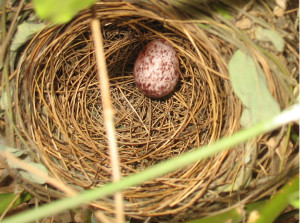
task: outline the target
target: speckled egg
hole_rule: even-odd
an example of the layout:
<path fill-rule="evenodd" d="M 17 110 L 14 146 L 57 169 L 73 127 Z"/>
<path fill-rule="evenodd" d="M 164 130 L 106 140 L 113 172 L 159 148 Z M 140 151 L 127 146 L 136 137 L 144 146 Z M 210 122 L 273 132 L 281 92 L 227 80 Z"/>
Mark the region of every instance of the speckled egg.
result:
<path fill-rule="evenodd" d="M 168 95 L 173 92 L 177 84 L 179 77 L 179 61 L 176 54 L 176 50 L 166 40 L 160 39 L 155 40 L 147 44 L 139 54 L 135 62 L 134 67 L 133 73 L 135 82 L 140 91 L 144 94 L 149 97 L 156 98 L 160 98 Z"/>

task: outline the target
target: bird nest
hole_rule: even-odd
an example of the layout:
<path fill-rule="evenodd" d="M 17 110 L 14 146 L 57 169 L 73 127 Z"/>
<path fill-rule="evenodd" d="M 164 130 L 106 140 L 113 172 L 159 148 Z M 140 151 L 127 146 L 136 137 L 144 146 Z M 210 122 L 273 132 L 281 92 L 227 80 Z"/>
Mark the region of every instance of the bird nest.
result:
<path fill-rule="evenodd" d="M 93 14 L 88 10 L 82 12 L 68 24 L 46 28 L 35 36 L 27 46 L 21 59 L 18 73 L 16 77 L 16 111 L 17 123 L 27 141 L 31 142 L 32 156 L 36 161 L 44 164 L 54 177 L 78 190 L 96 187 L 111 181 L 111 169 L 106 136 L 103 124 L 103 110 L 96 68 L 95 52 L 90 29 L 90 17 L 95 16 L 100 19 L 110 83 L 110 91 L 115 112 L 115 123 L 122 175 L 126 176 L 143 170 L 157 163 L 182 154 L 196 147 L 211 143 L 223 136 L 229 135 L 239 128 L 239 122 L 242 106 L 238 99 L 234 96 L 227 73 L 225 63 L 215 49 L 216 45 L 222 49 L 224 54 L 231 55 L 234 47 L 226 43 L 226 48 L 222 47 L 225 43 L 214 35 L 209 37 L 195 25 L 178 21 L 171 12 L 162 14 L 162 9 L 158 8 L 150 10 L 133 4 L 120 2 L 102 3 L 95 4 Z M 233 204 L 242 191 L 237 196 L 231 187 L 243 167 L 246 154 L 242 148 L 229 152 L 222 152 L 215 156 L 138 186 L 124 191 L 126 215 L 138 217 L 155 216 L 177 214 L 192 207 L 201 209 L 202 214 L 206 215 L 228 205 Z M 145 96 L 136 87 L 132 73 L 135 60 L 143 47 L 150 41 L 159 38 L 165 39 L 176 49 L 180 64 L 180 75 L 179 82 L 175 90 L 170 96 L 160 99 L 152 99 Z M 34 183 L 27 182 L 27 188 L 38 197 L 45 200 L 49 197 L 58 198 L 62 196 L 59 192 Z M 113 212 L 113 202 L 111 197 L 97 201 L 97 207 L 111 213 Z M 232 194 L 226 199 L 221 199 L 220 193 L 228 193 Z M 193 26 L 198 32 L 192 32 Z M 265 160 L 259 164 L 264 166 Z"/>

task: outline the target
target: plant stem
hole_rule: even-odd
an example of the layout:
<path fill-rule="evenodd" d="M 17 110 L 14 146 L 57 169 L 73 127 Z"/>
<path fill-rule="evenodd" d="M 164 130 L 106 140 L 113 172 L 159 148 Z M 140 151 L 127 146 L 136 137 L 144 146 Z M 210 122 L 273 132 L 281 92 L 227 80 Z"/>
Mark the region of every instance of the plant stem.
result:
<path fill-rule="evenodd" d="M 292 197 L 294 193 L 299 193 L 299 175 L 297 175 L 291 180 L 280 190 L 262 207 L 260 211 L 255 210 L 251 212 L 248 220 L 247 223 L 258 223 L 273 222 L 287 206 L 290 202 Z"/>
<path fill-rule="evenodd" d="M 6 126 L 5 127 L 5 134 L 6 140 L 9 146 L 14 146 L 14 133 L 13 128 L 10 121 L 9 116 L 12 116 L 12 109 L 11 92 L 9 80 L 9 59 L 7 55 L 5 52 L 0 52 L 0 54 L 3 53 L 3 57 L 1 61 L 0 59 L 0 63 L 3 63 L 3 67 L 2 86 L 1 99 L 6 102 L 5 103 L 5 112 L 4 117 Z M 7 20 L 6 9 L 6 1 L 4 0 L 2 2 L 2 6 L 1 10 L 3 14 L 1 20 L 2 24 L 2 41 L 6 39 L 8 35 L 6 32 L 6 24 Z M 8 42 L 7 45 L 9 45 Z"/>
<path fill-rule="evenodd" d="M 109 80 L 105 58 L 102 35 L 101 34 L 101 28 L 100 23 L 98 19 L 92 19 L 91 23 L 91 27 L 92 31 L 94 44 L 95 46 L 96 60 L 100 85 L 102 102 L 103 108 L 104 121 L 110 154 L 112 170 L 112 177 L 114 182 L 120 181 L 121 177 L 120 170 L 118 149 L 116 140 L 115 136 L 116 132 L 114 124 L 114 110 L 112 105 L 109 87 Z M 114 194 L 114 196 L 116 207 L 116 222 L 121 223 L 125 222 L 124 213 L 123 196 L 121 192 L 119 192 Z"/>
<path fill-rule="evenodd" d="M 235 208 L 233 209 L 228 211 L 224 213 L 223 213 L 213 216 L 206 217 L 190 221 L 186 222 L 187 223 L 211 223 L 211 222 L 215 223 L 228 222 L 233 223 L 237 223 L 242 222 L 243 218 L 244 212 L 242 208 Z"/>

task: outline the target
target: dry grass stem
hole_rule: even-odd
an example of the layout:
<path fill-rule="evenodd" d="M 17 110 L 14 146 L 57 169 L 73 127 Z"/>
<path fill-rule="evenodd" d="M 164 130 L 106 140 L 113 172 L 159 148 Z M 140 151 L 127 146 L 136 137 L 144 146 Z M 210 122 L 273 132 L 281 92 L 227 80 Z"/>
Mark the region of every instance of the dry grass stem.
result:
<path fill-rule="evenodd" d="M 119 158 L 118 149 L 116 140 L 115 135 L 116 134 L 114 122 L 114 110 L 112 106 L 109 85 L 109 79 L 107 71 L 102 37 L 100 23 L 98 19 L 92 19 L 91 23 L 91 27 L 93 35 L 94 45 L 95 43 L 96 62 L 98 70 L 99 81 L 100 85 L 102 102 L 103 108 L 104 120 L 104 124 L 106 131 L 107 138 L 110 151 L 111 162 L 112 168 L 112 177 L 114 182 L 119 181 L 121 177 L 120 173 Z M 116 222 L 121 222 L 119 223 L 125 222 L 124 214 L 123 201 L 123 197 L 122 192 L 119 192 L 114 195 L 116 206 Z"/>
<path fill-rule="evenodd" d="M 9 29 L 6 35 L 6 37 L 3 41 L 1 45 L 0 56 L 0 63 L 3 63 L 4 61 L 5 56 L 7 52 L 8 46 L 9 48 L 9 43 L 11 40 L 14 30 L 17 27 L 15 26 L 19 15 L 24 4 L 24 1 L 26 0 L 21 0 L 19 3 L 18 7 L 11 24 L 10 25 Z"/>

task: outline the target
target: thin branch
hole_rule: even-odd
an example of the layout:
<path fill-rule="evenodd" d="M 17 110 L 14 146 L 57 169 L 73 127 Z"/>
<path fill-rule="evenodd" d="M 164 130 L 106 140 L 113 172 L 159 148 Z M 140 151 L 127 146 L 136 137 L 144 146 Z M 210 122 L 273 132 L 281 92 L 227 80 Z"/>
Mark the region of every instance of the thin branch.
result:
<path fill-rule="evenodd" d="M 104 118 L 104 124 L 106 131 L 110 153 L 111 162 L 112 168 L 112 177 L 114 182 L 120 181 L 121 176 L 120 171 L 119 158 L 117 144 L 115 136 L 114 115 L 114 111 L 112 105 L 109 89 L 109 81 L 103 45 L 103 39 L 102 39 L 100 23 L 98 19 L 92 19 L 91 26 L 95 48 L 97 66 L 102 99 Z M 116 221 L 121 223 L 125 221 L 124 214 L 123 200 L 123 196 L 121 192 L 117 192 L 114 196 L 116 207 Z"/>
<path fill-rule="evenodd" d="M 16 23 L 21 10 L 23 6 L 25 0 L 21 0 L 18 7 L 13 19 L 11 23 L 10 27 L 8 31 L 5 39 L 3 39 L 3 41 L 0 52 L 0 63 L 4 62 L 4 59 L 9 45 L 9 41 L 10 41 L 13 34 L 14 28 Z M 5 2 L 2 2 L 2 4 L 5 4 Z"/>

